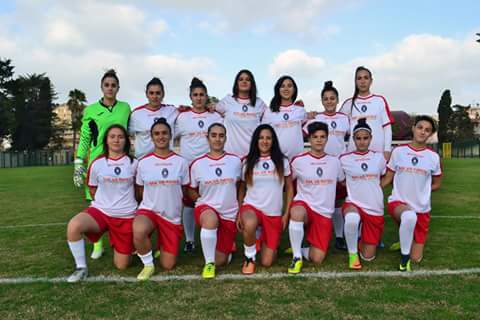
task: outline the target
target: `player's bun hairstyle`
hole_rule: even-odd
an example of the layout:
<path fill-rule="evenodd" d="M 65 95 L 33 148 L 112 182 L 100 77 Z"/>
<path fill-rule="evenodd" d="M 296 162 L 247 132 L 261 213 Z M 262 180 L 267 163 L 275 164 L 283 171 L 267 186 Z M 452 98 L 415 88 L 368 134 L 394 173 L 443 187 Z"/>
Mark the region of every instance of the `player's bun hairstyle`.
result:
<path fill-rule="evenodd" d="M 298 92 L 298 88 L 296 83 L 292 77 L 287 75 L 284 75 L 278 79 L 274 87 L 274 96 L 271 101 L 270 104 L 270 108 L 272 112 L 279 112 L 281 103 L 280 89 L 282 85 L 285 80 L 290 80 L 293 84 L 294 91 L 292 97 L 292 103 L 296 101 Z"/>
<path fill-rule="evenodd" d="M 352 97 L 351 106 L 351 111 L 355 108 L 358 110 L 356 106 L 355 101 L 357 98 L 359 93 L 359 89 L 356 83 L 356 79 L 359 72 L 362 71 L 366 71 L 369 75 L 372 80 L 372 75 L 371 71 L 367 68 L 363 66 L 359 66 L 358 68 L 357 66 L 354 76 L 354 82 L 355 88 L 354 93 Z"/>
<path fill-rule="evenodd" d="M 226 135 L 226 127 L 221 123 L 215 122 L 217 123 L 213 123 L 208 127 L 207 132 L 207 136 L 209 136 L 211 131 L 214 127 L 219 127 L 223 128 L 223 129 Z"/>
<path fill-rule="evenodd" d="M 154 127 L 158 125 L 165 125 L 168 129 L 170 137 L 172 136 L 172 130 L 170 125 L 164 117 L 159 117 L 161 118 L 156 119 L 152 125 L 150 129 L 150 133 L 152 137 Z"/>
<path fill-rule="evenodd" d="M 339 94 L 338 95 L 338 90 L 333 86 L 333 82 L 331 81 L 326 81 L 324 84 L 324 86 L 321 93 L 322 99 L 324 94 L 324 93 L 330 91 L 334 92 L 337 98 L 338 98 Z"/>
<path fill-rule="evenodd" d="M 161 88 L 163 95 L 165 94 L 164 86 L 162 82 L 159 78 L 155 77 L 154 77 L 147 83 L 146 88 L 146 92 L 148 92 L 149 87 L 153 85 L 159 85 Z"/>
<path fill-rule="evenodd" d="M 272 137 L 272 144 L 270 152 L 270 157 L 275 166 L 275 170 L 278 177 L 281 182 L 284 178 L 284 159 L 285 157 L 280 148 L 278 138 L 272 126 L 268 124 L 260 124 L 255 130 L 253 134 L 251 139 L 249 152 L 246 158 L 246 165 L 245 178 L 246 184 L 251 186 L 253 183 L 253 172 L 255 166 L 259 160 L 260 156 L 260 151 L 258 145 L 260 134 L 262 130 L 270 130 Z"/>
<path fill-rule="evenodd" d="M 117 75 L 115 70 L 113 69 L 108 69 L 104 74 L 101 79 L 101 84 L 103 84 L 103 81 L 107 78 L 112 78 L 116 80 L 117 84 L 119 84 L 119 79 Z"/>
<path fill-rule="evenodd" d="M 367 118 L 360 118 L 355 126 L 353 131 L 353 135 L 355 135 L 356 132 L 360 130 L 364 130 L 368 131 L 370 135 L 372 131 L 370 126 L 367 124 L 366 119 Z"/>
<path fill-rule="evenodd" d="M 249 94 L 250 105 L 254 107 L 256 105 L 257 93 L 257 88 L 256 84 L 255 79 L 252 72 L 246 69 L 241 69 L 237 74 L 234 81 L 232 92 L 233 92 L 233 96 L 234 98 L 238 98 L 239 92 L 238 81 L 240 76 L 245 73 L 249 76 L 251 84 L 251 88 Z"/>
<path fill-rule="evenodd" d="M 414 122 L 414 126 L 416 126 L 418 122 L 423 121 L 429 122 L 431 124 L 432 128 L 432 133 L 435 133 L 436 131 L 436 125 L 434 120 L 432 117 L 425 115 L 418 115 L 420 116 L 416 116 Z"/>
<path fill-rule="evenodd" d="M 123 150 L 123 151 L 130 159 L 132 163 L 133 159 L 133 158 L 130 154 L 130 140 L 126 129 L 121 125 L 117 124 L 113 124 L 106 130 L 105 135 L 103 139 L 103 145 L 104 153 L 106 157 L 106 158 L 108 162 L 109 154 L 109 149 L 107 141 L 108 139 L 108 135 L 111 130 L 116 128 L 121 130 L 122 131 L 125 138 L 125 144 Z"/>
<path fill-rule="evenodd" d="M 311 123 L 307 126 L 308 136 L 309 137 L 310 137 L 318 131 L 324 131 L 328 137 L 328 135 L 329 131 L 328 126 L 326 123 L 318 121 L 316 121 Z"/>
<path fill-rule="evenodd" d="M 207 88 L 203 81 L 199 79 L 196 77 L 194 77 L 191 81 L 190 88 L 189 86 L 190 94 L 191 95 L 193 90 L 197 88 L 200 88 L 204 90 L 206 95 L 207 94 Z"/>

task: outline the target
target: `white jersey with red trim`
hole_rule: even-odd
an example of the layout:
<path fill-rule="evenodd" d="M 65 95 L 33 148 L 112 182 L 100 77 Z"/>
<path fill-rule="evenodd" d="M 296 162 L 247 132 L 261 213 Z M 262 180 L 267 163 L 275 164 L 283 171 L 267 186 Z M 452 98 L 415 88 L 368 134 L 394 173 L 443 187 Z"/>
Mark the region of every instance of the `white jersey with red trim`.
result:
<path fill-rule="evenodd" d="M 430 204 L 431 192 L 432 176 L 441 176 L 442 172 L 441 163 L 439 155 L 431 149 L 425 148 L 416 149 L 409 145 L 403 145 L 397 147 L 393 150 L 388 164 L 387 169 L 394 172 L 393 188 L 392 193 L 388 199 L 389 202 L 396 201 L 400 201 L 405 203 L 418 213 L 428 213 L 431 209 L 431 202 Z"/>
<path fill-rule="evenodd" d="M 329 133 L 328 139 L 327 143 L 325 147 L 325 153 L 332 155 L 337 156 L 337 157 L 346 152 L 346 145 L 345 138 L 350 132 L 350 122 L 348 117 L 345 113 L 338 112 L 331 114 L 324 112 L 318 114 L 314 119 L 310 120 L 304 125 L 303 130 L 306 136 L 308 133 L 308 125 L 314 122 L 322 122 L 328 125 Z"/>
<path fill-rule="evenodd" d="M 336 156 L 326 154 L 321 157 L 317 157 L 309 152 L 293 157 L 291 164 L 292 172 L 292 178 L 296 181 L 297 193 L 294 199 L 306 202 L 314 211 L 328 218 L 331 218 L 335 208 L 336 182 L 345 181 L 345 176 L 339 160 Z"/>
<path fill-rule="evenodd" d="M 389 106 L 386 100 L 383 96 L 373 94 L 366 97 L 357 96 L 354 106 L 351 98 L 345 101 L 339 111 L 346 114 L 350 117 L 351 123 L 350 133 L 353 132 L 354 127 L 360 118 L 366 118 L 368 124 L 372 130 L 372 140 L 368 149 L 377 152 L 391 151 L 391 146 L 385 146 L 384 131 L 385 126 L 393 124 L 394 121 L 389 109 Z M 351 134 L 348 146 L 348 151 L 352 151 L 356 149 L 353 139 L 353 135 Z"/>
<path fill-rule="evenodd" d="M 217 159 L 211 157 L 207 154 L 194 160 L 190 167 L 190 187 L 199 189 L 200 196 L 196 202 L 196 206 L 202 205 L 208 205 L 217 211 L 223 219 L 235 221 L 238 210 L 237 189 L 237 183 L 240 179 L 241 171 L 241 162 L 240 158 L 233 154 L 225 153 L 223 156 Z"/>
<path fill-rule="evenodd" d="M 351 202 L 364 210 L 369 214 L 376 216 L 383 216 L 384 210 L 383 192 L 380 185 L 381 176 L 385 174 L 386 170 L 386 162 L 383 153 L 369 151 L 363 153 L 357 152 L 352 152 L 344 154 L 340 156 L 340 161 L 346 177 L 347 190 L 347 194 L 346 202 Z"/>
<path fill-rule="evenodd" d="M 286 106 L 280 106 L 279 112 L 272 112 L 269 107 L 265 111 L 262 121 L 262 123 L 270 124 L 274 129 L 278 138 L 282 152 L 291 160 L 295 156 L 303 152 L 304 146 L 302 127 L 303 124 L 306 120 L 306 113 L 303 105 L 293 104 Z"/>
<path fill-rule="evenodd" d="M 182 200 L 183 195 L 182 186 L 189 186 L 188 161 L 175 153 L 173 151 L 168 157 L 161 157 L 153 153 L 148 154 L 139 161 L 136 178 L 137 185 L 143 186 L 143 199 L 138 209 L 145 209 L 153 211 L 158 215 L 170 222 L 174 224 L 181 224 L 182 209 L 183 205 Z"/>
<path fill-rule="evenodd" d="M 156 120 L 163 117 L 172 128 L 172 137 L 173 137 L 174 123 L 179 111 L 174 105 L 162 104 L 159 109 L 154 110 L 147 107 L 148 105 L 139 106 L 132 111 L 129 122 L 129 134 L 135 137 L 134 145 L 135 149 L 135 156 L 139 158 L 154 151 L 154 145 L 151 139 L 150 129 Z M 171 147 L 173 147 L 173 140 L 172 138 Z"/>
<path fill-rule="evenodd" d="M 224 124 L 227 130 L 227 138 L 225 146 L 225 150 L 240 157 L 243 157 L 247 155 L 250 147 L 250 143 L 253 132 L 260 123 L 262 117 L 267 107 L 263 101 L 257 97 L 255 106 L 250 105 L 250 101 L 243 99 L 235 99 L 230 95 L 228 95 L 217 103 L 215 108 L 224 118 Z"/>
<path fill-rule="evenodd" d="M 131 160 L 128 156 L 125 155 L 117 159 L 109 158 L 101 156 L 94 160 L 89 166 L 87 179 L 88 187 L 97 187 L 91 206 L 100 210 L 108 216 L 118 218 L 129 218 L 133 217 L 138 204 L 135 198 L 134 187 L 134 183 L 138 162 L 136 159 Z"/>
<path fill-rule="evenodd" d="M 247 185 L 246 195 L 243 201 L 243 204 L 248 204 L 258 209 L 268 216 L 282 216 L 284 179 L 280 180 L 276 172 L 275 164 L 274 163 L 269 156 L 267 157 L 260 157 L 254 168 L 252 185 Z M 285 157 L 283 163 L 284 177 L 288 177 L 291 173 L 288 159 Z M 245 180 L 246 164 L 246 160 L 243 161 L 242 176 L 242 180 Z"/>
<path fill-rule="evenodd" d="M 185 112 L 181 112 L 178 116 L 175 123 L 175 133 L 177 137 L 180 137 L 180 155 L 190 162 L 209 151 L 209 145 L 206 137 L 208 128 L 212 123 L 223 123 L 223 119 L 218 112 L 214 112 L 212 113 L 207 111 L 199 113 L 192 110 Z"/>

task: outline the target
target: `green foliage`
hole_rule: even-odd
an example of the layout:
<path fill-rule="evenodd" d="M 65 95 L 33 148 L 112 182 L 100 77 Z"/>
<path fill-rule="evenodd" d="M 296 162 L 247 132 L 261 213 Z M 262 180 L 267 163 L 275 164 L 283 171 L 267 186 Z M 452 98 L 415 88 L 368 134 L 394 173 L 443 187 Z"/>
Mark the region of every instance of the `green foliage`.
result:
<path fill-rule="evenodd" d="M 450 90 L 445 90 L 442 94 L 437 110 L 439 117 L 438 139 L 440 144 L 444 142 L 452 142 L 452 135 L 449 130 L 448 123 L 453 111 L 451 107 L 452 100 Z"/>
<path fill-rule="evenodd" d="M 76 138 L 81 126 L 81 122 L 82 116 L 83 111 L 86 106 L 86 97 L 85 93 L 78 89 L 74 89 L 69 92 L 69 100 L 66 102 L 71 112 L 71 124 L 73 132 L 73 150 L 76 150 Z"/>
<path fill-rule="evenodd" d="M 0 58 L 0 141 L 8 136 L 11 132 L 13 122 L 12 101 L 10 91 L 11 93 L 12 80 L 14 67 L 11 64 L 11 60 L 7 59 L 4 60 Z"/>
<path fill-rule="evenodd" d="M 472 121 L 471 121 L 467 112 L 470 106 L 454 105 L 452 108 L 454 111 L 449 120 L 448 126 L 452 133 L 452 142 L 463 142 L 472 140 L 474 137 L 474 125 Z"/>

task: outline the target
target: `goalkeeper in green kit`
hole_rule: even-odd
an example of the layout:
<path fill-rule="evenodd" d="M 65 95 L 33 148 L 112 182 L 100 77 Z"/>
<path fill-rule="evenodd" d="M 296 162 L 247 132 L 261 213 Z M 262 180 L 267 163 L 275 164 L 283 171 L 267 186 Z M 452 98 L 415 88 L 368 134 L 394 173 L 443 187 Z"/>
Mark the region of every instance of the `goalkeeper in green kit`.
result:
<path fill-rule="evenodd" d="M 88 106 L 83 113 L 80 135 L 80 139 L 74 162 L 74 168 L 73 181 L 75 186 L 80 187 L 84 184 L 87 172 L 87 169 L 91 162 L 104 153 L 103 146 L 103 142 L 106 130 L 113 124 L 119 124 L 128 129 L 128 122 L 131 111 L 131 109 L 128 103 L 116 100 L 116 96 L 119 89 L 119 80 L 114 70 L 109 70 L 103 76 L 101 80 L 101 89 L 103 93 L 103 97 L 98 101 Z M 103 253 L 102 238 L 94 246 L 91 256 L 92 259 L 97 259 L 101 257 Z M 88 186 L 85 186 L 85 192 L 87 201 L 92 201 Z M 88 166 L 84 166 L 87 162 Z"/>

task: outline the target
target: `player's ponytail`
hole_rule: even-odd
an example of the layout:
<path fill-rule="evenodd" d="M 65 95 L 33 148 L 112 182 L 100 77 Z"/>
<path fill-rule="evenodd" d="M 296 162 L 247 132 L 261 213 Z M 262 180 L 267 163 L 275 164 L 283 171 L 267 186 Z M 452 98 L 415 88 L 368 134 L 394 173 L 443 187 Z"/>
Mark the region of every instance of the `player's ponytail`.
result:
<path fill-rule="evenodd" d="M 371 136 L 372 131 L 370 126 L 368 125 L 367 120 L 366 118 L 361 118 L 359 119 L 358 119 L 357 123 L 354 128 L 353 131 L 353 135 L 355 135 L 355 133 L 361 130 L 363 130 L 367 131 Z"/>

